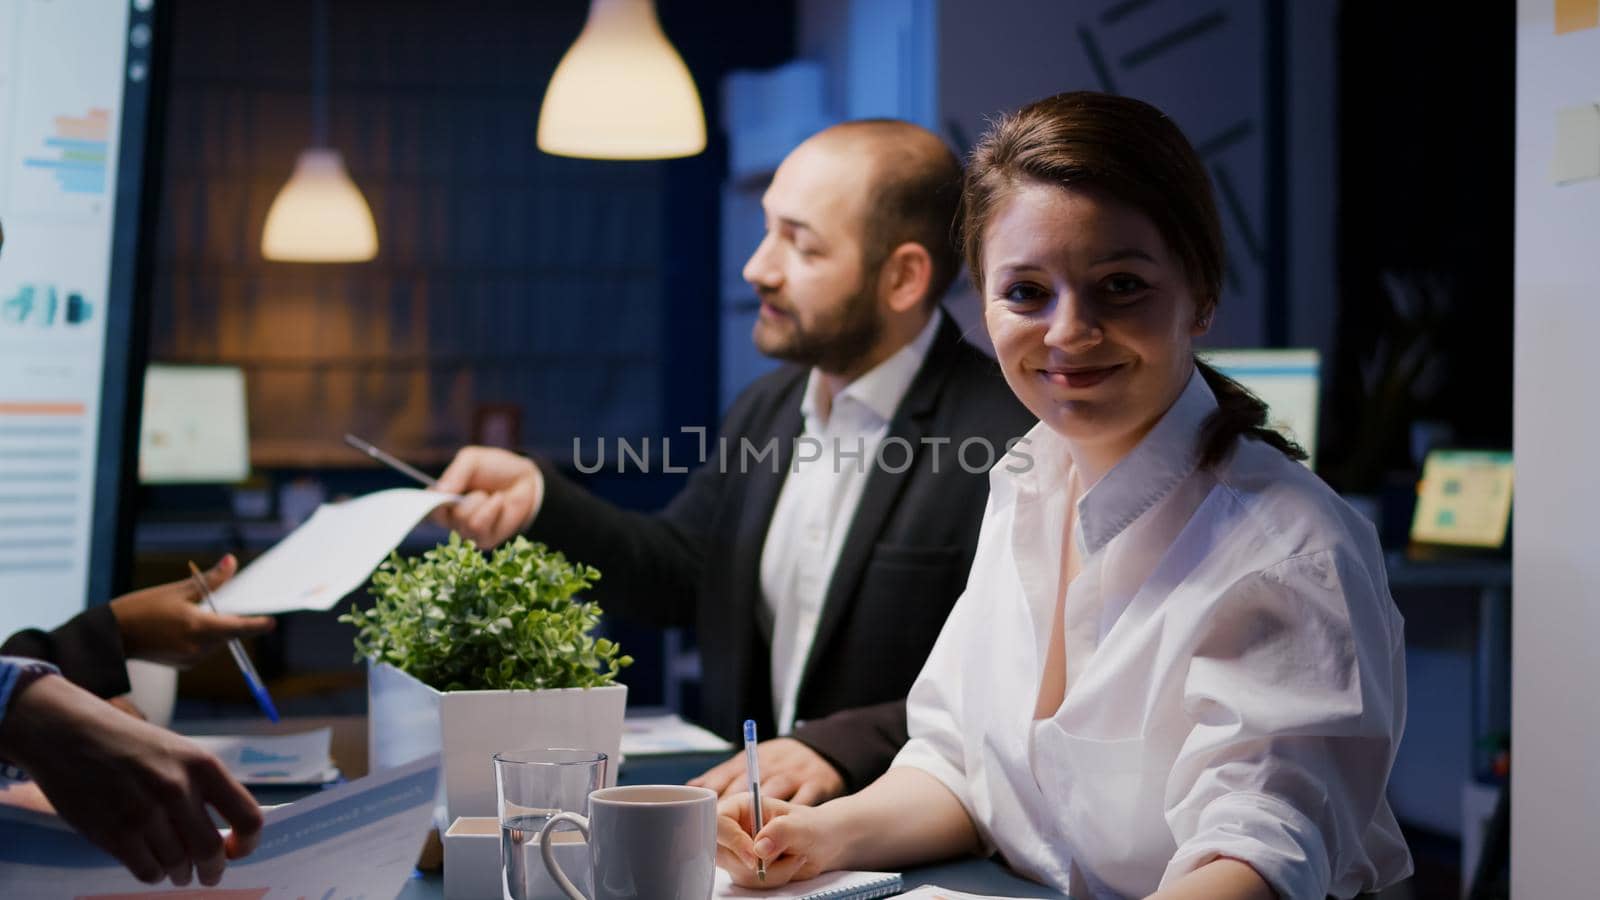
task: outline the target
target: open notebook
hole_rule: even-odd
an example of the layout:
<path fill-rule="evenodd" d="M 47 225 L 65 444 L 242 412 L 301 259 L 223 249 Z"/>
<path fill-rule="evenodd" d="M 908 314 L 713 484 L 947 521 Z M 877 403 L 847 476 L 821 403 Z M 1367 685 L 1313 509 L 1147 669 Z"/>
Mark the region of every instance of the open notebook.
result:
<path fill-rule="evenodd" d="M 760 900 L 866 900 L 892 896 L 901 892 L 903 884 L 900 873 L 841 871 L 825 873 L 809 880 L 798 882 L 776 889 L 751 890 L 735 886 L 727 872 L 718 868 L 712 900 L 734 900 L 739 897 Z"/>

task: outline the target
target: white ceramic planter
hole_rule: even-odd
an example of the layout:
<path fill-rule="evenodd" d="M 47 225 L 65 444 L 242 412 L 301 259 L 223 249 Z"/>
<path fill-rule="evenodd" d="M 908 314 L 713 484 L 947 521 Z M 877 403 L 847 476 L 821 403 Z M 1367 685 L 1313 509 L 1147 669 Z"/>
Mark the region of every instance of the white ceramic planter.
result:
<path fill-rule="evenodd" d="M 595 750 L 608 755 L 607 785 L 616 783 L 627 691 L 626 685 L 535 691 L 439 691 L 389 664 L 369 664 L 368 693 L 369 766 L 374 770 L 393 767 L 435 752 L 442 753 L 444 775 L 434 821 L 442 834 L 458 816 L 497 816 L 493 753 L 532 748 L 571 748 Z"/>

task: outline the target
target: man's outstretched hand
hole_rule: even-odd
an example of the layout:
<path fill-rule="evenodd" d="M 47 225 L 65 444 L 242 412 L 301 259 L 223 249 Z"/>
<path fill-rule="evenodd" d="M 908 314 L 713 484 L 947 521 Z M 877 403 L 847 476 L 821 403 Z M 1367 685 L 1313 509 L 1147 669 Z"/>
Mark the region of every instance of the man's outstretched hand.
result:
<path fill-rule="evenodd" d="M 470 446 L 461 449 L 437 482 L 433 490 L 462 495 L 463 500 L 440 507 L 431 517 L 439 524 L 458 532 L 484 549 L 495 547 L 530 527 L 542 499 L 545 480 L 536 464 L 528 458 L 497 448 Z"/>

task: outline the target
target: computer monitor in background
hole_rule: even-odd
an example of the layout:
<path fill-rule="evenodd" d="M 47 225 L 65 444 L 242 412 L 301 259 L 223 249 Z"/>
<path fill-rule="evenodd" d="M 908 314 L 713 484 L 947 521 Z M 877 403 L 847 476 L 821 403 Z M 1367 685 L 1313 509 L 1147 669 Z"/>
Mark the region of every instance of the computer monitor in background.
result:
<path fill-rule="evenodd" d="M 139 384 L 131 375 L 142 366 L 143 332 L 135 306 L 149 241 L 141 195 L 149 168 L 151 119 L 168 3 L 145 0 L 0 0 L 0 215 L 6 238 L 0 257 L 0 637 L 26 626 L 51 627 L 120 588 L 127 560 L 133 470 L 132 435 Z"/>
<path fill-rule="evenodd" d="M 232 483 L 244 481 L 250 475 L 245 376 L 238 367 L 151 365 L 146 369 L 138 462 L 140 482 L 149 485 L 188 483 Z"/>
<path fill-rule="evenodd" d="M 1200 352 L 1200 358 L 1241 384 L 1266 403 L 1269 409 L 1269 424 L 1297 442 L 1308 453 L 1307 466 L 1314 469 L 1320 389 L 1320 357 L 1318 351 L 1310 349 L 1252 349 L 1248 350 L 1205 350 Z"/>

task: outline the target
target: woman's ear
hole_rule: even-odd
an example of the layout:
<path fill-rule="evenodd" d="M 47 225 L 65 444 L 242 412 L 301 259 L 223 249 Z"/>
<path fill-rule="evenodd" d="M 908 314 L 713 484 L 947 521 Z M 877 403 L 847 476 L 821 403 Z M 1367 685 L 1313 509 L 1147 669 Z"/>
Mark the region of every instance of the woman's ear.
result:
<path fill-rule="evenodd" d="M 1194 322 L 1191 328 L 1191 336 L 1197 337 L 1207 334 L 1211 326 L 1216 305 L 1216 300 L 1209 300 L 1199 306 Z"/>

